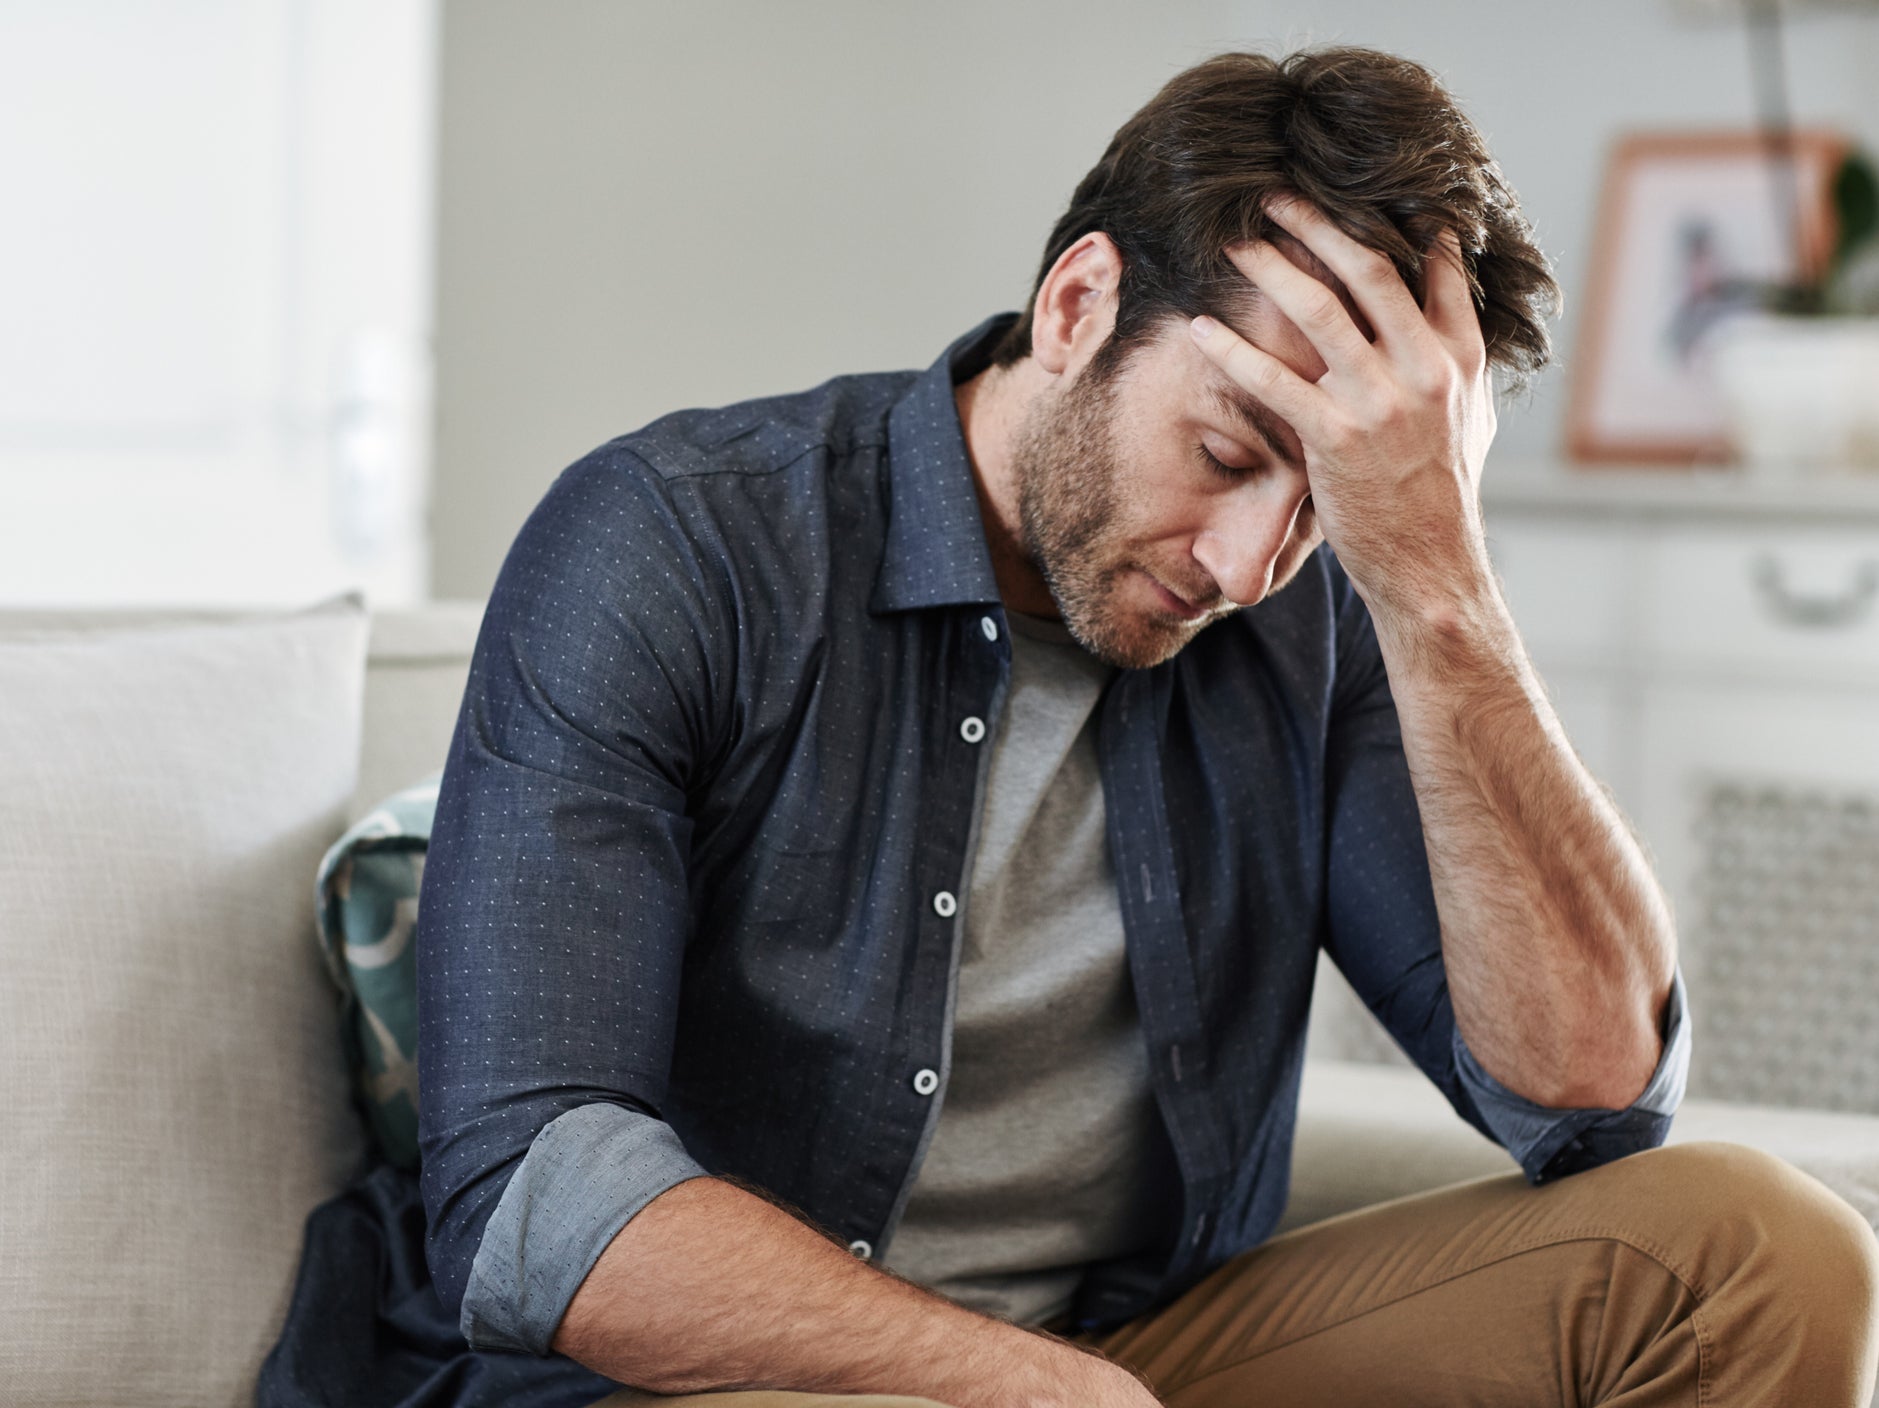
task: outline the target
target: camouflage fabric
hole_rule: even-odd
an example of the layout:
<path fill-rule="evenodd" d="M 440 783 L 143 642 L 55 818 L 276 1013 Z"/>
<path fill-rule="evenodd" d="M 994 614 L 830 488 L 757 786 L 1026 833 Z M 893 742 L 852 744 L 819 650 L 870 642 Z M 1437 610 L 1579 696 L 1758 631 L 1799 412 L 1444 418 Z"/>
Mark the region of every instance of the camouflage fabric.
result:
<path fill-rule="evenodd" d="M 408 1170 L 417 1168 L 417 1042 L 415 925 L 419 892 L 437 798 L 437 774 L 388 797 L 351 827 L 323 857 L 315 884 L 322 948 L 329 972 L 341 992 L 343 1033 L 354 1096 L 379 1153 L 392 1165 Z"/>

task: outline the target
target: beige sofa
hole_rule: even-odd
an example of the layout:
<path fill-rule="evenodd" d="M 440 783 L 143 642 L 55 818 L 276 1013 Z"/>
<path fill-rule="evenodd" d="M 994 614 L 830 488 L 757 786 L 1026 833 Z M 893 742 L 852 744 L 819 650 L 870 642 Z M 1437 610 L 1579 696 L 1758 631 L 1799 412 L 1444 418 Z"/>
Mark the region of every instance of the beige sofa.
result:
<path fill-rule="evenodd" d="M 367 618 L 354 602 L 289 616 L 0 613 L 0 1110 L 0 1404 L 220 1408 L 252 1402 L 257 1371 L 284 1322 L 306 1215 L 360 1172 L 366 1143 L 346 1091 L 334 989 L 315 943 L 313 877 L 322 852 L 373 799 L 442 765 L 481 610 L 457 604 Z"/>
<path fill-rule="evenodd" d="M 478 608 L 448 604 L 366 618 L 343 606 L 291 617 L 0 614 L 0 944 L 10 983 L 0 998 L 0 1089 L 8 1119 L 0 1161 L 0 1402 L 46 1405 L 244 1404 L 285 1312 L 305 1214 L 359 1171 L 364 1142 L 344 1092 L 331 986 L 316 954 L 310 885 L 321 850 L 374 800 L 440 766 L 474 642 Z M 1514 1165 L 1456 1118 L 1430 1085 L 1402 1063 L 1333 973 L 1316 1004 L 1288 1226 Z M 1677 1119 L 1672 1139 L 1728 1138 L 1773 1151 L 1813 1173 L 1879 1222 L 1879 1118 L 1690 1101 Z"/>

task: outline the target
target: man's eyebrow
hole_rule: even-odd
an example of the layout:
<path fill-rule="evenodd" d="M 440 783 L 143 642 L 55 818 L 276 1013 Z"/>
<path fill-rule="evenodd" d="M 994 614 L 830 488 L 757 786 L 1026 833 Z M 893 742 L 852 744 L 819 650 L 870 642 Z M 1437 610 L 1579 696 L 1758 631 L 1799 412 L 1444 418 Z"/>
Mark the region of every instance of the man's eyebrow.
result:
<path fill-rule="evenodd" d="M 1300 462 L 1286 441 L 1284 424 L 1268 407 L 1237 386 L 1226 385 L 1216 381 L 1209 384 L 1209 391 L 1216 407 L 1223 416 L 1257 436 L 1281 462 L 1293 467 L 1300 467 Z"/>

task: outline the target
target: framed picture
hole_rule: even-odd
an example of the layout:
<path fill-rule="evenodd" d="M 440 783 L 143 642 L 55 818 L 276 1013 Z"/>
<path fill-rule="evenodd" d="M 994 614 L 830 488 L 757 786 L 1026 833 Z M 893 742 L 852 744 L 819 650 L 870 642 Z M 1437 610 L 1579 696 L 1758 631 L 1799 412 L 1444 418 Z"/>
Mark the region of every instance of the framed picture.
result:
<path fill-rule="evenodd" d="M 1568 447 L 1575 460 L 1693 465 L 1729 457 L 1722 402 L 1707 365 L 1717 334 L 1732 318 L 1767 308 L 1773 298 L 1819 277 L 1835 238 L 1831 183 L 1850 147 L 1845 138 L 1827 132 L 1795 132 L 1777 142 L 1761 132 L 1636 134 L 1621 141 L 1610 160 L 1600 203 L 1586 314 L 1580 327 L 1568 419 Z"/>

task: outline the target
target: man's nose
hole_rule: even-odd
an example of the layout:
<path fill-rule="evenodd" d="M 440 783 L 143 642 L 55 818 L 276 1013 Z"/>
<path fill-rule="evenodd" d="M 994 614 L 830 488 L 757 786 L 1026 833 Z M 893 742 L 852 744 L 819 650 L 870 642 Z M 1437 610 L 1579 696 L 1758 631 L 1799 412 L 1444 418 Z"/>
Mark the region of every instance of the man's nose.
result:
<path fill-rule="evenodd" d="M 1261 601 L 1270 589 L 1278 560 L 1294 531 L 1301 509 L 1311 490 L 1304 474 L 1300 472 L 1243 484 L 1216 502 L 1216 509 L 1206 526 L 1195 537 L 1191 551 L 1196 561 L 1205 568 L 1223 593 L 1236 604 L 1249 605 Z"/>

